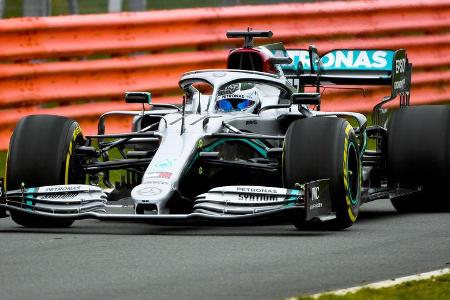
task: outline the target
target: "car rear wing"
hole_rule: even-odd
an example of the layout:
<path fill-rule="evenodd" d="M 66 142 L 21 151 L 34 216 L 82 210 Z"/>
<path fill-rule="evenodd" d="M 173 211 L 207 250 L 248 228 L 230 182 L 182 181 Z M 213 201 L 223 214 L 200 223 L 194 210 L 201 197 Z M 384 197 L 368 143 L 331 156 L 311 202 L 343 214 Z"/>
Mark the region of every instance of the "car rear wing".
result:
<path fill-rule="evenodd" d="M 297 79 L 298 84 L 302 86 L 309 85 L 327 85 L 331 84 L 338 85 L 382 85 L 391 86 L 391 93 L 390 98 L 394 98 L 400 94 L 409 93 L 410 89 L 412 65 L 408 60 L 405 49 L 396 50 L 376 49 L 365 50 L 361 49 L 336 49 L 328 52 L 321 56 L 318 55 L 317 50 L 313 45 L 308 49 L 270 49 L 275 56 L 288 57 L 292 58 L 292 63 L 288 64 L 280 65 L 284 73 L 287 78 Z"/>

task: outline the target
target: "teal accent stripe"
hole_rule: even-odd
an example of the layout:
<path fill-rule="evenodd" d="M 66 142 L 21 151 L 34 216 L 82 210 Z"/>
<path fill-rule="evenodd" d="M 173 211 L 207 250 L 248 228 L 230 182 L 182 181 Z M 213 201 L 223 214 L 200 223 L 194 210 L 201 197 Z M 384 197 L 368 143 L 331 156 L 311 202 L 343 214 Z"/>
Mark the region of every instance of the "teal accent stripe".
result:
<path fill-rule="evenodd" d="M 30 188 L 25 190 L 25 193 L 27 193 L 26 199 L 32 199 L 30 200 L 26 200 L 25 203 L 27 205 L 31 205 L 29 206 L 33 205 L 33 196 L 32 194 L 37 191 L 37 188 Z M 31 211 L 33 210 L 29 207 L 26 207 L 27 210 Z"/>
<path fill-rule="evenodd" d="M 360 158 L 362 158 L 365 151 L 366 151 L 367 145 L 367 134 L 364 130 L 363 139 L 363 146 L 361 148 L 360 154 Z"/>
<path fill-rule="evenodd" d="M 296 200 L 298 196 L 300 191 L 298 190 L 293 189 L 292 191 L 291 189 L 291 197 L 287 200 Z"/>
<path fill-rule="evenodd" d="M 267 158 L 267 151 L 259 145 L 256 143 L 246 139 L 232 138 L 223 138 L 225 139 L 221 139 L 214 142 L 209 146 L 204 148 L 205 153 L 206 152 L 210 152 L 216 148 L 217 147 L 227 142 L 235 141 L 239 141 L 243 142 L 247 144 L 253 148 L 265 158 Z M 260 143 L 261 143 L 259 140 L 255 140 Z"/>
<path fill-rule="evenodd" d="M 227 142 L 232 141 L 239 141 L 243 142 L 247 144 L 253 148 L 265 158 L 267 158 L 267 151 L 259 145 L 254 142 L 245 139 L 231 138 L 224 138 L 215 141 L 208 146 L 203 149 L 204 152 L 213 152 L 214 149 L 219 146 Z M 186 173 L 190 170 L 194 163 L 198 160 L 199 156 L 199 153 L 197 152 L 186 170 L 185 174 Z M 263 144 L 260 140 L 256 140 L 256 142 Z"/>
<path fill-rule="evenodd" d="M 197 161 L 199 157 L 199 153 L 197 152 L 192 160 L 184 173 L 184 174 L 188 173 L 188 171 L 192 168 L 193 164 Z"/>
<path fill-rule="evenodd" d="M 296 201 L 300 192 L 301 191 L 293 189 L 289 191 L 291 196 L 286 200 L 289 201 Z M 289 203 L 283 206 L 288 207 L 294 206 L 298 203 L 296 202 L 293 202 Z"/>

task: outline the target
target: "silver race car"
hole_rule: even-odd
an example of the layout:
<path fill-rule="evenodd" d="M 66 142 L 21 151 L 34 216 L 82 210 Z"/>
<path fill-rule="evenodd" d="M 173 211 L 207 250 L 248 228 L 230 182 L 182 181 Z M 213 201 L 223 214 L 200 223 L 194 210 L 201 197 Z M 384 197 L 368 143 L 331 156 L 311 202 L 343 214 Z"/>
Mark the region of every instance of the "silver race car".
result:
<path fill-rule="evenodd" d="M 178 83 L 184 94 L 181 105 L 151 103 L 150 92 L 127 92 L 124 97 L 127 103 L 142 103 L 143 111 L 114 111 L 103 114 L 99 119 L 97 135 L 84 136 L 77 122 L 62 116 L 34 115 L 25 117 L 17 124 L 11 139 L 0 205 L 0 214 L 9 215 L 18 224 L 29 227 L 68 227 L 76 220 L 91 218 L 106 221 L 142 222 L 156 224 L 200 224 L 225 225 L 291 223 L 298 228 L 343 229 L 355 223 L 361 202 L 390 197 L 398 209 L 403 211 L 422 206 L 410 196 L 424 191 L 430 186 L 426 176 L 413 178 L 404 167 L 419 154 L 406 154 L 404 144 L 416 134 L 417 127 L 409 120 L 422 114 L 408 107 L 411 69 L 404 50 L 334 50 L 320 57 L 315 48 L 287 50 L 280 44 L 253 47 L 254 37 L 272 37 L 271 31 L 248 31 L 227 33 L 229 38 L 245 38 L 244 46 L 230 51 L 226 69 L 193 71 L 183 75 Z M 338 84 L 353 85 L 391 85 L 391 94 L 374 108 L 374 124 L 368 128 L 366 117 L 358 112 L 320 112 L 321 86 Z M 133 116 L 131 133 L 105 134 L 105 120 L 112 115 Z M 388 123 L 382 105 L 399 96 L 403 112 L 393 114 Z M 368 137 L 376 140 L 377 150 L 366 150 Z M 420 107 L 429 111 L 427 116 L 437 116 L 436 108 Z M 434 182 L 448 178 L 446 173 L 434 176 Z M 400 147 L 388 135 L 403 139 Z M 304 92 L 305 86 L 313 86 L 315 93 Z M 437 107 L 439 111 L 449 112 L 447 107 Z"/>

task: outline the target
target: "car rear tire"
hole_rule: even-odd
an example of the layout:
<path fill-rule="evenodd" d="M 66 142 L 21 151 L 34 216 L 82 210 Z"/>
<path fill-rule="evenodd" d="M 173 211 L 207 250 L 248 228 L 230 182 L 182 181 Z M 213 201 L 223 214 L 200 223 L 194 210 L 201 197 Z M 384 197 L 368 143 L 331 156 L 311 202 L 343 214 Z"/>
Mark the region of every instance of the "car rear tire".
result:
<path fill-rule="evenodd" d="M 73 120 L 61 116 L 43 115 L 33 115 L 22 118 L 16 126 L 10 141 L 5 178 L 5 190 L 13 190 L 21 188 L 22 183 L 28 188 L 49 185 L 76 183 L 84 183 L 82 175 L 74 173 L 72 152 L 75 145 L 84 143 L 84 138 L 78 123 Z M 11 210 L 10 213 L 13 220 L 18 224 L 27 227 L 68 227 L 72 225 L 73 220 L 51 218 L 32 215 Z"/>
<path fill-rule="evenodd" d="M 450 210 L 450 203 L 447 190 L 447 186 L 450 179 L 450 107 L 442 105 L 428 105 L 426 106 L 410 106 L 402 107 L 394 112 L 387 125 L 388 133 L 387 164 L 389 181 L 390 185 L 411 186 L 423 186 L 423 191 L 419 193 L 392 198 L 391 201 L 396 210 L 400 212 L 445 211 Z"/>
<path fill-rule="evenodd" d="M 361 186 L 361 166 L 358 151 L 358 146 L 352 126 L 345 119 L 330 117 L 315 117 L 297 120 L 290 125 L 287 131 L 284 145 L 283 168 L 283 180 L 285 188 L 295 188 L 295 184 L 328 178 L 330 182 L 330 193 L 332 204 L 332 208 L 336 213 L 336 219 L 325 222 L 311 222 L 299 221 L 295 224 L 298 229 L 314 229 L 339 230 L 351 226 L 355 221 L 359 213 Z"/>

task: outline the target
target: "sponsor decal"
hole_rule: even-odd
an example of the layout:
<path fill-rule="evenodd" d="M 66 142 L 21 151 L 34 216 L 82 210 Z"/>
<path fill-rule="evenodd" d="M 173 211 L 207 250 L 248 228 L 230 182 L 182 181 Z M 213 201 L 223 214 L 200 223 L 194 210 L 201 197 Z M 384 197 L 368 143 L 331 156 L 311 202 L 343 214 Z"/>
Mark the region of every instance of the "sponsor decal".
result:
<path fill-rule="evenodd" d="M 324 205 L 321 203 L 318 203 L 310 205 L 309 210 L 317 209 L 322 207 Z"/>
<path fill-rule="evenodd" d="M 82 187 L 80 186 L 73 185 L 69 186 L 59 186 L 47 187 L 42 190 L 42 192 L 70 192 L 77 191 L 81 190 Z"/>
<path fill-rule="evenodd" d="M 406 80 L 404 77 L 403 79 L 398 81 L 394 82 L 394 89 L 397 90 L 403 90 L 406 84 Z"/>
<path fill-rule="evenodd" d="M 140 189 L 137 193 L 142 196 L 156 196 L 162 193 L 162 190 L 160 188 L 154 187 L 145 187 L 147 188 Z"/>
<path fill-rule="evenodd" d="M 311 197 L 312 201 L 316 201 L 319 200 L 319 186 L 315 187 L 312 187 L 311 190 Z"/>
<path fill-rule="evenodd" d="M 264 193 L 277 194 L 277 190 L 275 189 L 266 188 L 258 187 L 236 187 L 237 191 L 247 192 L 254 193 Z"/>
<path fill-rule="evenodd" d="M 174 163 L 177 159 L 175 158 L 171 158 L 173 159 L 165 159 L 157 163 L 156 162 L 156 167 L 163 168 L 167 168 L 172 167 Z"/>
<path fill-rule="evenodd" d="M 38 199 L 47 200 L 53 200 L 53 199 L 57 200 L 57 199 L 62 197 L 63 196 L 68 194 L 44 194 L 46 195 L 42 195 L 37 197 Z M 75 193 L 74 197 L 70 197 L 70 198 L 74 198 L 78 195 L 76 194 Z M 64 200 L 68 198 L 66 197 L 64 197 Z"/>
<path fill-rule="evenodd" d="M 384 51 L 362 50 L 361 51 L 355 50 L 336 50 L 328 53 L 324 56 L 321 59 L 324 68 L 331 70 L 349 69 L 362 70 L 390 70 L 391 66 L 387 63 L 392 60 L 393 52 Z M 390 56 L 387 54 L 390 53 Z"/>
<path fill-rule="evenodd" d="M 167 172 L 151 172 L 144 177 L 147 178 L 159 178 L 170 179 L 172 174 L 173 173 Z"/>
<path fill-rule="evenodd" d="M 395 77 L 393 84 L 393 89 L 401 91 L 401 90 L 405 89 L 406 85 L 406 80 L 404 76 L 402 75 L 405 73 L 406 65 L 406 58 L 403 57 L 403 58 L 395 60 Z M 398 80 L 395 81 L 395 79 L 399 79 L 397 78 L 401 78 L 402 79 Z"/>
<path fill-rule="evenodd" d="M 319 186 L 313 187 L 312 186 L 310 194 L 311 196 L 311 202 L 317 202 L 309 206 L 309 210 L 317 209 L 323 207 L 323 203 L 322 202 L 318 202 L 320 199 L 319 192 L 320 194 L 320 187 Z"/>
<path fill-rule="evenodd" d="M 243 194 L 239 194 L 238 197 L 239 200 L 255 202 L 266 202 L 277 201 L 278 199 L 279 198 L 275 195 L 260 195 L 256 194 L 242 193 Z"/>
<path fill-rule="evenodd" d="M 406 62 L 406 58 L 401 58 L 403 59 L 399 59 L 395 61 L 396 71 L 395 73 L 403 73 L 405 72 Z"/>
<path fill-rule="evenodd" d="M 247 99 L 247 97 L 243 94 L 224 94 L 218 97 L 219 100 L 226 99 Z"/>
<path fill-rule="evenodd" d="M 165 181 L 146 181 L 145 184 L 149 184 L 164 185 L 169 185 L 171 184 Z"/>
<path fill-rule="evenodd" d="M 324 70 L 369 70 L 390 71 L 394 53 L 393 51 L 383 50 L 332 50 L 320 58 Z M 298 63 L 301 62 L 305 69 L 310 69 L 310 63 L 309 52 L 306 50 L 287 50 L 287 55 L 292 58 L 293 62 L 289 65 L 282 65 L 282 69 L 291 69 L 296 70 Z M 274 56 L 286 56 L 286 52 L 279 50 L 274 52 Z"/>
<path fill-rule="evenodd" d="M 408 62 L 406 57 L 406 53 L 403 51 L 397 51 L 396 53 L 395 60 L 393 66 L 393 73 L 392 86 L 391 97 L 395 97 L 399 93 L 403 92 L 409 89 L 410 79 L 410 74 L 406 74 L 408 67 Z"/>

